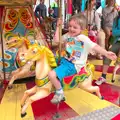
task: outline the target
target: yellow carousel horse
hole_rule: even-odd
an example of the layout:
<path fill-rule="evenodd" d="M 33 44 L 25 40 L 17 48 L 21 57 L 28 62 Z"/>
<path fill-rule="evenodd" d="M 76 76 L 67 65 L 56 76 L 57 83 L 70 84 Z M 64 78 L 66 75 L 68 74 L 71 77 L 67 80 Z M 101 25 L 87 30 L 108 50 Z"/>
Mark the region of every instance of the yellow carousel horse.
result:
<path fill-rule="evenodd" d="M 11 89 L 12 87 L 13 82 L 17 79 L 19 78 L 26 77 L 28 74 L 29 73 L 32 71 L 32 73 L 34 68 L 33 62 L 28 62 L 27 64 L 24 62 L 22 60 L 24 56 L 24 54 L 28 49 L 31 45 L 29 40 L 24 37 L 20 37 L 16 36 L 17 37 L 13 37 L 6 42 L 6 47 L 7 45 L 8 50 L 12 48 L 16 48 L 18 49 L 16 57 L 14 62 L 17 64 L 18 68 L 14 71 L 12 72 L 12 76 L 10 80 L 9 81 L 8 88 Z M 31 69 L 32 67 L 33 69 Z"/>
<path fill-rule="evenodd" d="M 21 113 L 21 117 L 24 117 L 26 114 L 26 110 L 29 105 L 35 101 L 46 97 L 51 93 L 52 89 L 52 85 L 48 78 L 48 72 L 57 66 L 57 64 L 54 55 L 51 51 L 51 50 L 44 46 L 33 45 L 27 52 L 24 57 L 25 61 L 31 61 L 36 62 L 35 72 L 36 74 L 35 84 L 37 84 L 34 87 L 28 90 L 26 90 L 21 100 L 21 108 L 22 106 Z M 91 69 L 95 69 L 89 64 L 88 63 L 86 67 L 89 72 L 88 73 L 88 77 L 85 81 L 81 81 L 81 78 L 85 76 L 84 75 L 83 73 L 79 78 L 79 74 L 74 75 L 73 77 L 73 81 L 68 84 L 65 81 L 66 81 L 66 77 L 64 81 L 63 88 L 65 90 L 71 89 L 75 87 L 79 87 L 89 92 L 93 93 L 95 92 L 100 99 L 101 97 L 101 95 L 99 91 L 99 87 L 97 86 L 92 86 L 92 78 Z M 74 82 L 74 87 L 71 87 L 71 86 Z"/>

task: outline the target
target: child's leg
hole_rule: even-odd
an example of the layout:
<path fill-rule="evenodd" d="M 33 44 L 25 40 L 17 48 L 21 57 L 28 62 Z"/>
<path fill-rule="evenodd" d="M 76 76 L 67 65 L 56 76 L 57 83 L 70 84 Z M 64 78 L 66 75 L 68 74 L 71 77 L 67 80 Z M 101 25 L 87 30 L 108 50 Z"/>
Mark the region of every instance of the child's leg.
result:
<path fill-rule="evenodd" d="M 56 89 L 56 92 L 52 100 L 50 101 L 54 104 L 56 104 L 64 100 L 64 98 L 65 100 L 63 91 L 60 81 L 57 79 L 56 72 L 53 70 L 49 72 L 48 75 L 49 79 L 52 83 Z"/>
<path fill-rule="evenodd" d="M 50 80 L 56 89 L 56 93 L 52 100 L 50 101 L 53 103 L 58 103 L 63 100 L 64 100 L 64 96 L 63 91 L 61 84 L 62 81 L 64 77 L 72 75 L 76 73 L 77 72 L 75 68 L 74 64 L 63 58 L 62 59 L 60 63 L 60 66 L 59 66 L 53 70 L 48 73 L 49 80 Z"/>

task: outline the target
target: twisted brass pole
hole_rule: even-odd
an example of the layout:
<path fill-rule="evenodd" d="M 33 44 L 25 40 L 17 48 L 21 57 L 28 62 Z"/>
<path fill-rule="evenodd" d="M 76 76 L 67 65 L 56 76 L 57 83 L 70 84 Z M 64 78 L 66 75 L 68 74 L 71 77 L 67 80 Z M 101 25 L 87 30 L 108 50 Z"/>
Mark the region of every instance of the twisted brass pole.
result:
<path fill-rule="evenodd" d="M 61 43 L 62 37 L 62 23 L 59 27 L 59 61 L 61 58 L 61 48 L 62 50 L 61 46 L 62 47 Z M 58 0 L 58 3 L 59 15 L 60 20 L 62 17 L 62 0 Z"/>

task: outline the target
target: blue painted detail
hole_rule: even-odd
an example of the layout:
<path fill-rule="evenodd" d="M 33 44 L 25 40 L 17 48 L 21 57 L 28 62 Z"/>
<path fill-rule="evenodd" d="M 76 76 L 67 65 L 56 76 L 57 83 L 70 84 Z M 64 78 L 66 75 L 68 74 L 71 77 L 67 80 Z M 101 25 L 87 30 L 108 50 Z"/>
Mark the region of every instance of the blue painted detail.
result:
<path fill-rule="evenodd" d="M 4 56 L 11 56 L 9 58 L 5 57 L 4 60 L 5 64 L 8 66 L 5 66 L 5 68 L 4 72 L 10 72 L 16 70 L 18 68 L 15 63 L 16 63 L 15 59 L 16 61 L 17 52 L 18 54 L 18 49 L 14 48 L 13 48 L 9 50 L 5 50 L 4 52 Z M 3 71 L 3 66 L 0 66 L 0 70 Z M 3 58 L 0 58 L 0 62 L 2 62 L 3 60 Z"/>

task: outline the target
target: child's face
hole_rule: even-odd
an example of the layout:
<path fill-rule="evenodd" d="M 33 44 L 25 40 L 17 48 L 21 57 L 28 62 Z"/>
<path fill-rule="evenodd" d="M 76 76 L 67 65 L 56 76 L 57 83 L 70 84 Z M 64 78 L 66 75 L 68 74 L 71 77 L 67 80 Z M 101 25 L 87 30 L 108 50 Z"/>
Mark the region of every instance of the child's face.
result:
<path fill-rule="evenodd" d="M 81 32 L 81 28 L 79 24 L 74 20 L 72 20 L 69 22 L 69 26 L 68 29 L 71 36 L 74 37 L 80 34 Z"/>
<path fill-rule="evenodd" d="M 110 0 L 108 4 L 111 6 L 114 6 L 115 2 L 115 0 Z"/>

